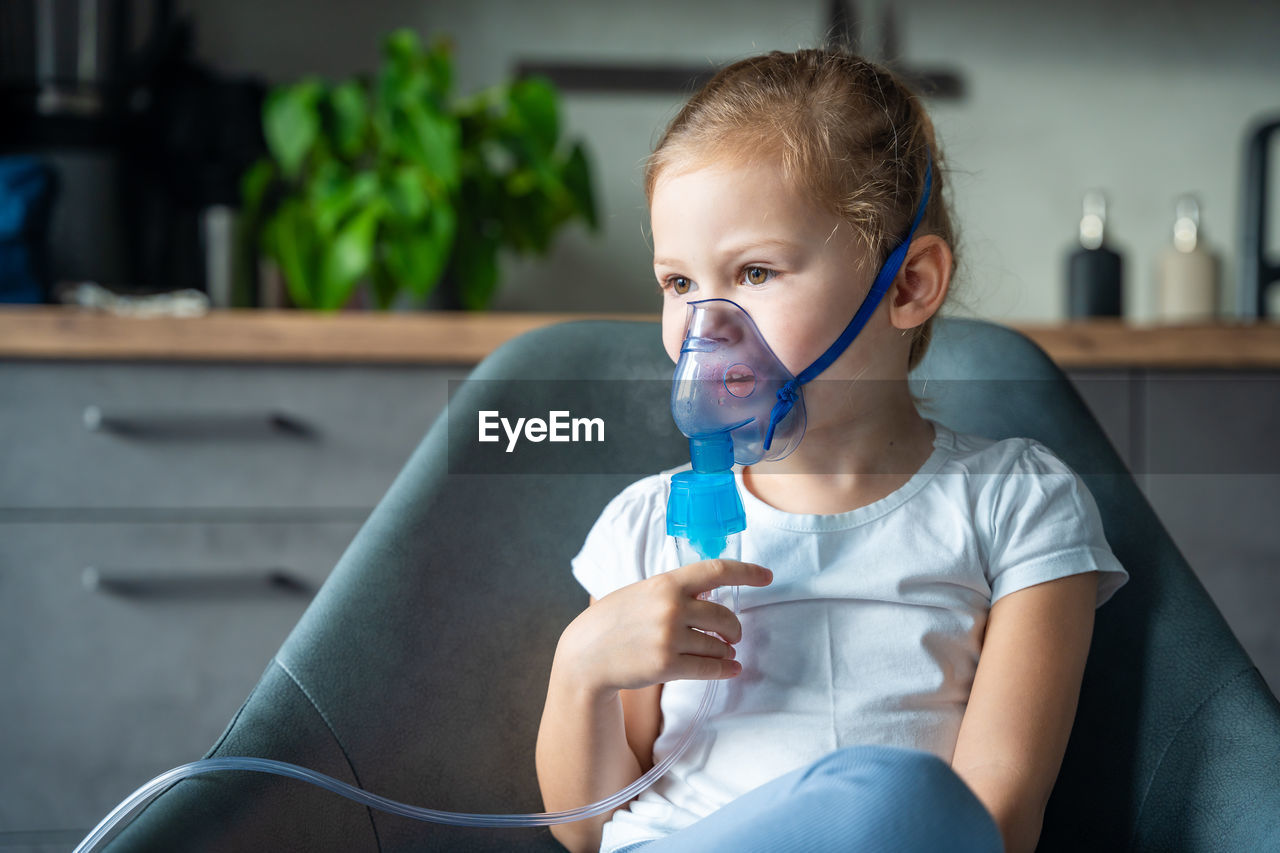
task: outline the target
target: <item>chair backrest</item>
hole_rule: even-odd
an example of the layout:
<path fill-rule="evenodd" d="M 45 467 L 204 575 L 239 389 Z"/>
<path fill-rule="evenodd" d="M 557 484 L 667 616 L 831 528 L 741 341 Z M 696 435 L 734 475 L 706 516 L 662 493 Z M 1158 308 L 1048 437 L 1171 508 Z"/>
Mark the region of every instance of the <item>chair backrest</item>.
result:
<path fill-rule="evenodd" d="M 604 504 L 628 482 L 688 459 L 666 409 L 671 366 L 653 323 L 585 321 L 541 329 L 510 342 L 484 361 L 461 386 L 358 535 L 211 755 L 265 755 L 311 766 L 400 801 L 471 812 L 532 812 L 541 807 L 533 767 L 533 749 L 550 663 L 559 632 L 587 602 L 567 566 Z M 1100 610 L 1075 729 L 1046 818 L 1041 850 L 1191 850 L 1280 848 L 1280 709 L 1067 379 L 1034 345 L 1010 330 L 977 321 L 943 320 L 915 382 L 929 414 L 961 432 L 1035 438 L 1055 450 L 1085 478 L 1101 509 L 1109 541 L 1133 580 Z M 368 811 L 285 780 L 243 776 L 185 781 L 157 800 L 112 849 L 559 850 L 546 830 L 496 831 L 429 826 Z M 478 444 L 478 412 L 491 410 L 507 417 L 543 416 L 553 410 L 604 420 L 605 446 L 527 444 L 508 454 L 504 442 Z"/>
<path fill-rule="evenodd" d="M 1011 330 L 982 322 L 953 320 L 940 325 L 938 339 L 920 370 L 919 386 L 934 385 L 928 404 L 951 429 L 997 438 L 1024 436 L 1039 440 L 1060 455 L 1085 480 L 1100 508 L 1109 545 L 1131 575 L 1131 581 L 1100 609 L 1072 737 L 1046 816 L 1039 850 L 1280 850 L 1280 707 L 1074 388 L 1047 356 L 1024 337 Z"/>

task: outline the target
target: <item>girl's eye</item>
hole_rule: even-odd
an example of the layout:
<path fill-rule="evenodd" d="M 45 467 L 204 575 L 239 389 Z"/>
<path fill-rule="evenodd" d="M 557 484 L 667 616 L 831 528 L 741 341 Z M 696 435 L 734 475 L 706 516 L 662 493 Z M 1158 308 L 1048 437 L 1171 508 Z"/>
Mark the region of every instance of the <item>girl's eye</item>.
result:
<path fill-rule="evenodd" d="M 762 285 L 772 279 L 777 274 L 773 271 L 762 267 L 754 266 L 745 269 L 743 276 L 745 283 L 753 285 Z"/>
<path fill-rule="evenodd" d="M 687 294 L 694 283 L 687 278 L 680 276 L 673 276 L 669 281 L 675 293 L 682 295 Z"/>

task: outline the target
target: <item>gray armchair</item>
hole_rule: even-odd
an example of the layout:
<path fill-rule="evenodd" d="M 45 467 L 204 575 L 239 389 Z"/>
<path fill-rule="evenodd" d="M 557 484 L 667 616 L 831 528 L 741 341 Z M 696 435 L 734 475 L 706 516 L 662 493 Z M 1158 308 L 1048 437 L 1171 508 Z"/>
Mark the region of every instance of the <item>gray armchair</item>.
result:
<path fill-rule="evenodd" d="M 506 812 L 541 810 L 532 752 L 551 659 L 560 630 L 587 602 L 567 566 L 605 502 L 635 478 L 688 460 L 685 444 L 670 422 L 666 400 L 671 366 L 653 324 L 592 321 L 548 327 L 508 343 L 477 367 L 392 485 L 210 755 L 255 755 L 300 763 L 401 801 L 451 810 Z M 1010 330 L 977 321 L 944 320 L 920 374 L 930 414 L 956 430 L 994 437 L 1029 436 L 1044 442 L 1084 476 L 1099 505 L 1112 547 L 1133 577 L 1100 611 L 1075 727 L 1045 822 L 1040 850 L 1280 850 L 1280 708 L 1070 384 L 1040 349 Z M 311 850 L 316 851 L 559 850 L 546 829 L 502 831 L 440 827 L 376 813 L 295 781 L 246 773 L 227 773 L 183 781 L 156 800 L 112 843 L 110 850 Z M 609 430 L 607 451 L 553 448 L 525 455 L 474 442 L 477 411 L 529 412 L 547 404 L 603 418 Z"/>

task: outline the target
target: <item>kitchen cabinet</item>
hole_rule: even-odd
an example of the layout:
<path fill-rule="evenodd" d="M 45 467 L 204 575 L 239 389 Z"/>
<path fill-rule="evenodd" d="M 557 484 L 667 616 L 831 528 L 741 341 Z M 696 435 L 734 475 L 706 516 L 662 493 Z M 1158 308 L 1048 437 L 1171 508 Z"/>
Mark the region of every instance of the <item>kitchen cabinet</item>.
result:
<path fill-rule="evenodd" d="M 0 361 L 0 678 L 0 851 L 68 850 L 114 805 L 154 775 L 203 755 L 223 730 L 334 565 L 448 399 L 448 381 L 465 377 L 465 366 L 134 362 Z"/>
<path fill-rule="evenodd" d="M 1280 550 L 1280 526 L 1275 518 L 1280 502 L 1280 370 L 1073 369 L 1070 376 L 1130 468 L 1152 506 L 1275 693 L 1280 694 Z"/>

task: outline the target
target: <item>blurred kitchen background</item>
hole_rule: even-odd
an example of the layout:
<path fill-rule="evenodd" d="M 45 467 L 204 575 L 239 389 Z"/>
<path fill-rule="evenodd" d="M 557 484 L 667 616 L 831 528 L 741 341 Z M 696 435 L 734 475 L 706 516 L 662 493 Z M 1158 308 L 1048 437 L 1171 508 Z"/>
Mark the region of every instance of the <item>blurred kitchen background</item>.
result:
<path fill-rule="evenodd" d="M 645 3 L 362 0 L 0 0 L 0 303 L 58 302 L 67 283 L 94 282 L 123 295 L 214 291 L 213 306 L 264 307 L 269 283 L 235 240 L 242 173 L 265 152 L 260 112 L 267 93 L 315 74 L 334 82 L 379 67 L 383 42 L 397 27 L 452 40 L 459 95 L 534 71 L 557 83 L 565 139 L 582 141 L 590 164 L 600 229 L 574 222 L 556 233 L 545 258 L 504 255 L 488 325 L 468 325 L 418 299 L 395 303 L 410 325 L 372 324 L 359 297 L 336 318 L 303 311 L 212 312 L 196 320 L 130 320 L 63 307 L 0 304 L 0 769 L 0 850 L 67 851 L 110 808 L 148 777 L 204 754 L 448 399 L 450 385 L 511 332 L 580 311 L 656 315 L 661 304 L 651 271 L 640 164 L 696 79 L 754 52 L 818 45 L 835 36 L 898 69 L 925 90 L 950 171 L 962 266 L 947 310 L 1024 328 L 1066 368 L 1179 546 L 1274 690 L 1280 687 L 1280 538 L 1273 518 L 1280 503 L 1280 287 L 1262 285 L 1280 247 L 1280 215 L 1260 216 L 1262 199 L 1280 200 L 1280 168 L 1245 177 L 1249 136 L 1280 116 L 1280 4 L 1273 0 L 1013 2 L 1009 0 L 649 0 Z M 1106 195 L 1105 246 L 1122 257 L 1123 324 L 1069 324 L 1067 255 L 1080 249 L 1082 203 L 1091 190 Z M 1172 252 L 1176 203 L 1188 194 L 1197 202 L 1196 246 L 1217 278 L 1186 328 L 1167 325 L 1156 298 L 1157 265 Z M 1276 160 L 1279 132 L 1262 141 L 1254 163 Z M 233 269 L 248 270 L 248 290 L 229 290 Z M 1271 322 L 1237 325 L 1259 313 Z"/>
<path fill-rule="evenodd" d="M 6 4 L 0 82 L 51 69 L 16 23 L 35 30 L 48 10 L 81 27 L 78 7 L 96 8 L 101 37 L 95 74 L 104 80 L 125 73 L 125 59 L 106 48 L 109 27 L 126 27 L 135 69 L 145 59 L 170 89 L 187 84 L 183 107 L 243 122 L 258 87 L 290 82 L 314 73 L 334 80 L 377 68 L 381 39 L 399 25 L 454 41 L 458 93 L 472 92 L 521 70 L 580 65 L 579 84 L 561 87 L 567 134 L 585 139 L 594 168 L 603 230 L 567 229 L 547 262 L 507 258 L 496 310 L 653 311 L 658 304 L 650 272 L 639 164 L 685 94 L 680 72 L 706 70 L 758 51 L 813 46 L 829 37 L 841 6 L 862 51 L 912 72 L 937 73 L 952 87 L 928 102 L 949 160 L 963 263 L 951 309 L 1005 321 L 1054 321 L 1064 317 L 1063 253 L 1076 244 L 1083 194 L 1101 188 L 1109 200 L 1107 239 L 1125 260 L 1125 315 L 1140 321 L 1153 317 L 1154 258 L 1171 243 L 1175 200 L 1186 192 L 1199 199 L 1202 244 L 1222 257 L 1219 306 L 1234 314 L 1242 220 L 1242 165 L 1246 132 L 1258 119 L 1279 112 L 1280 53 L 1273 42 L 1280 25 L 1280 5 L 1259 0 L 1226 0 L 1220 3 L 1083 0 L 1077 3 L 945 2 L 726 0 L 609 4 L 572 0 L 533 4 L 506 0 L 442 3 L 383 0 L 353 6 L 337 0 L 185 0 L 159 3 L 31 0 Z M 112 208 L 133 191 L 128 172 L 115 169 L 111 130 L 74 129 L 77 104 L 71 98 L 49 109 L 70 117 L 60 132 L 10 126 L 0 132 L 4 151 L 33 150 L 53 159 L 62 172 L 61 196 L 52 221 L 52 278 L 168 288 L 181 284 L 131 281 L 127 247 L 131 228 Z M 235 201 L 229 164 L 253 156 L 246 129 L 223 127 L 216 162 L 198 180 L 173 178 L 187 205 Z M 52 68 L 73 72 L 85 45 L 60 29 Z M 590 73 L 599 66 L 657 70 L 639 82 Z M 153 154 L 161 143 L 144 132 L 132 143 Z M 1280 216 L 1269 223 L 1271 245 L 1280 244 Z M 198 115 L 184 117 L 179 133 L 197 126 Z M 156 33 L 158 15 L 169 20 L 164 40 Z M 638 85 L 639 91 L 607 90 L 614 85 Z M 583 90 L 584 76 L 605 90 Z M 175 239 L 195 241 L 189 227 Z M 1273 199 L 1280 170 L 1271 170 Z"/>

